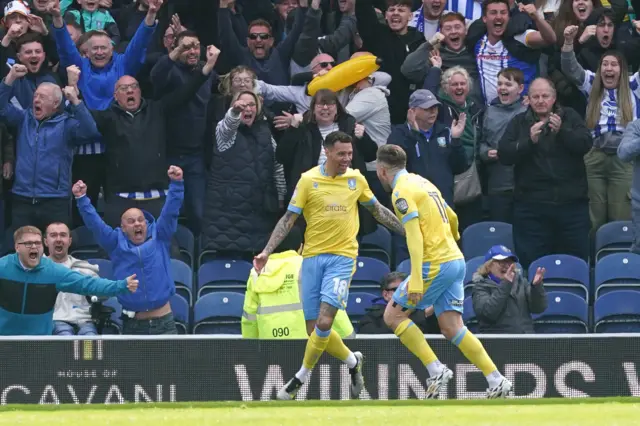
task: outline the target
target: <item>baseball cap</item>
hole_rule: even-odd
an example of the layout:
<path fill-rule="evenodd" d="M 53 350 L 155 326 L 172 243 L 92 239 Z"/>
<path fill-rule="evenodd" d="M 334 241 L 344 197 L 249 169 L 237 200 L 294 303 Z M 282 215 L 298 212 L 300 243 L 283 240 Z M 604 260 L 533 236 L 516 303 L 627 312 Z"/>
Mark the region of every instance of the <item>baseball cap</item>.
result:
<path fill-rule="evenodd" d="M 485 262 L 491 259 L 498 260 L 502 260 L 510 258 L 514 260 L 517 264 L 519 261 L 517 257 L 511 250 L 506 247 L 502 245 L 495 245 L 489 249 L 485 256 Z"/>
<path fill-rule="evenodd" d="M 6 4 L 4 11 L 4 15 L 0 23 L 4 25 L 6 17 L 14 13 L 19 13 L 26 17 L 30 15 L 30 10 L 27 4 L 19 0 L 13 0 Z"/>
<path fill-rule="evenodd" d="M 424 89 L 419 89 L 412 93 L 409 100 L 409 108 L 418 108 L 427 109 L 433 106 L 441 104 L 433 94 L 431 91 Z"/>

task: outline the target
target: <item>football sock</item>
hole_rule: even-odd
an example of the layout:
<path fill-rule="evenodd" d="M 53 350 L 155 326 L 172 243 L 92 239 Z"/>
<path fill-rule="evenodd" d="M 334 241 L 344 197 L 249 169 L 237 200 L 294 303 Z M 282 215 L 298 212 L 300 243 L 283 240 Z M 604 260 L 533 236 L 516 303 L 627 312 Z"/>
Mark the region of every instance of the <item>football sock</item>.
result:
<path fill-rule="evenodd" d="M 307 342 L 302 367 L 298 373 L 296 373 L 296 377 L 303 383 L 306 379 L 309 372 L 315 365 L 320 357 L 327 347 L 331 330 L 323 331 L 315 327 L 314 331 L 310 336 Z"/>
<path fill-rule="evenodd" d="M 331 329 L 327 345 L 325 351 L 329 354 L 338 359 L 344 362 L 349 368 L 353 368 L 357 365 L 357 360 L 355 356 L 352 352 L 344 343 L 340 336 L 335 330 Z"/>
<path fill-rule="evenodd" d="M 496 367 L 479 340 L 465 327 L 462 327 L 451 341 L 455 345 L 456 345 L 469 361 L 473 363 L 486 377 L 497 371 Z"/>
<path fill-rule="evenodd" d="M 437 357 L 426 341 L 422 332 L 411 320 L 407 319 L 398 325 L 394 332 L 399 338 L 403 345 L 419 358 L 424 365 L 427 366 L 438 360 Z"/>

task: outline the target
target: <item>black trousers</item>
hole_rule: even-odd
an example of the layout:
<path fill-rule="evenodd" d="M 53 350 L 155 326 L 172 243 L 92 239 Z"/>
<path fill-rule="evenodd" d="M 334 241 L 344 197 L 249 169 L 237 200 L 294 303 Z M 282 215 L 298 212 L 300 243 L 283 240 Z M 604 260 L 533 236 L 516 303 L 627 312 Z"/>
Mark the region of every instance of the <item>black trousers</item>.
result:
<path fill-rule="evenodd" d="M 93 206 L 97 208 L 97 205 L 100 189 L 106 185 L 106 154 L 95 154 L 93 155 L 75 155 L 73 160 L 72 171 L 72 182 L 74 183 L 81 179 L 87 186 L 87 195 L 90 199 Z M 84 223 L 77 209 L 77 206 L 74 200 L 73 207 L 73 227 L 83 226 Z M 106 197 L 106 189 L 104 192 Z"/>
<path fill-rule="evenodd" d="M 515 250 L 522 266 L 526 269 L 535 260 L 541 257 L 552 254 L 566 254 L 575 256 L 587 261 L 589 256 L 589 232 L 591 227 L 588 201 L 579 201 L 567 203 L 544 203 L 533 201 L 521 201 L 517 200 L 514 204 L 513 229 Z"/>

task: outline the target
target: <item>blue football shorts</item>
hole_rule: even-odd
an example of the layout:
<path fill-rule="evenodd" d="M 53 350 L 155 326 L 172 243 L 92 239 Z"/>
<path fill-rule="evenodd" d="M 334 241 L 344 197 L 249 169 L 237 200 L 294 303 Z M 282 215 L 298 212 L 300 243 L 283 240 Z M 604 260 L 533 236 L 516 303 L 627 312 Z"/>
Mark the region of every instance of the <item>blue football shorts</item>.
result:
<path fill-rule="evenodd" d="M 343 256 L 330 254 L 321 254 L 303 259 L 301 271 L 301 295 L 304 314 L 306 320 L 317 320 L 321 301 L 344 311 L 346 307 L 351 279 L 355 271 L 355 259 Z"/>

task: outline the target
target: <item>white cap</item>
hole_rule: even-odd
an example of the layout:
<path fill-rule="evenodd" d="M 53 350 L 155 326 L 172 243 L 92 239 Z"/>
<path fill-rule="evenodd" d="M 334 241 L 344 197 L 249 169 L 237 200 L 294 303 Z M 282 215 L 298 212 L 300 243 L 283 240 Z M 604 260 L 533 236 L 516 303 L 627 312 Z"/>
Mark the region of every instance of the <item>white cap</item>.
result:
<path fill-rule="evenodd" d="M 12 0 L 5 6 L 4 10 L 4 14 L 3 23 L 5 18 L 11 14 L 15 13 L 19 13 L 25 16 L 25 17 L 30 15 L 30 10 L 27 4 L 26 4 L 20 0 Z"/>

